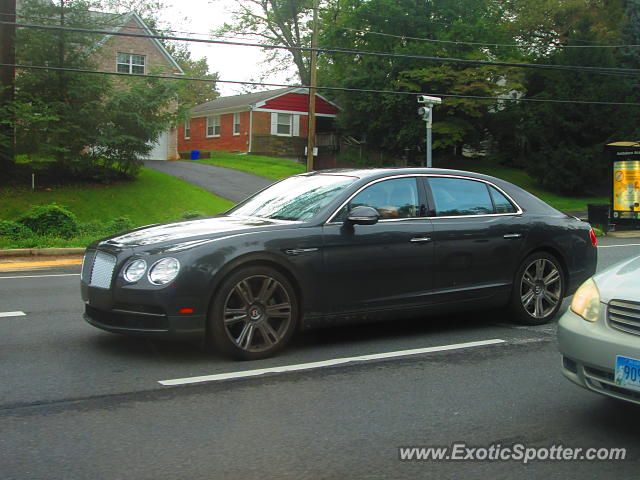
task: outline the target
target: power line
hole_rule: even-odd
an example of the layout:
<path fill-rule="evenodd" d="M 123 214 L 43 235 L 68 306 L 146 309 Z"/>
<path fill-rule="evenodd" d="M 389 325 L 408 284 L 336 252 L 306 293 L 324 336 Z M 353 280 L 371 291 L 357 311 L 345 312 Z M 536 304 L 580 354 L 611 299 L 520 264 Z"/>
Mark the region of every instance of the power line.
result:
<path fill-rule="evenodd" d="M 321 53 L 345 54 L 361 56 L 369 56 L 387 58 L 398 58 L 477 65 L 538 69 L 557 71 L 565 71 L 621 75 L 640 75 L 640 70 L 634 69 L 599 67 L 537 64 L 531 64 L 512 62 L 502 62 L 483 60 L 477 60 L 432 56 L 378 52 L 360 51 L 348 49 L 326 48 L 317 48 L 240 42 L 206 39 L 198 39 L 183 37 L 117 32 L 105 30 L 55 26 L 51 25 L 42 25 L 15 23 L 17 27 L 56 31 L 68 31 L 82 33 L 141 38 L 153 38 L 161 40 L 167 40 L 242 46 L 286 50 L 296 50 L 308 52 L 315 51 Z M 0 24 L 13 24 L 13 22 L 0 21 Z"/>
<path fill-rule="evenodd" d="M 640 45 L 632 44 L 627 45 L 623 44 L 597 45 L 549 45 L 519 44 L 506 44 L 487 42 L 475 42 L 455 40 L 443 40 L 418 37 L 414 37 L 403 35 L 398 35 L 346 27 L 335 27 L 339 29 L 370 35 L 375 35 L 409 40 L 413 40 L 434 43 L 440 43 L 460 45 L 485 46 L 490 47 L 504 47 L 527 48 L 537 48 L 541 46 L 564 49 L 569 48 L 635 48 L 640 47 Z"/>
<path fill-rule="evenodd" d="M 360 93 L 392 94 L 414 96 L 427 94 L 440 97 L 451 98 L 513 102 L 555 103 L 564 104 L 600 105 L 619 106 L 640 106 L 640 103 L 624 102 L 587 101 L 577 100 L 543 99 L 500 97 L 464 95 L 428 92 L 414 92 L 373 89 L 361 89 L 344 87 L 316 86 L 318 90 Z M 258 86 L 270 86 L 282 88 L 290 88 L 311 89 L 309 85 L 295 85 L 264 82 L 212 79 L 194 77 L 148 74 L 125 73 L 100 71 L 72 68 L 47 66 L 41 66 L 17 64 L 4 64 L 0 63 L 0 67 L 13 67 L 28 70 L 47 70 L 86 74 L 93 74 L 126 77 L 148 78 L 172 80 L 191 81 L 207 83 L 222 83 Z"/>

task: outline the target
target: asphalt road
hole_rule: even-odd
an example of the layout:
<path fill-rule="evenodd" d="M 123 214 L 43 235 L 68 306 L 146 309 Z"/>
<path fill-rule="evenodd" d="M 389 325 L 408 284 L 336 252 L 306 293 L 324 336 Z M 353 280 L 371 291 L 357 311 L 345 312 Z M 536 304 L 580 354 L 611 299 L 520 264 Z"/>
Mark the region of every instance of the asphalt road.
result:
<path fill-rule="evenodd" d="M 171 175 L 198 186 L 214 194 L 237 203 L 272 184 L 274 181 L 245 172 L 199 163 L 180 161 L 150 161 L 145 161 L 145 166 Z"/>
<path fill-rule="evenodd" d="M 537 327 L 517 327 L 499 313 L 476 312 L 463 315 L 325 329 L 299 334 L 288 349 L 276 358 L 254 362 L 233 362 L 192 344 L 178 344 L 119 337 L 98 330 L 81 321 L 78 266 L 43 271 L 0 273 L 0 479 L 253 479 L 504 478 L 615 479 L 637 478 L 640 456 L 638 407 L 600 397 L 570 384 L 560 374 L 554 324 Z M 400 461 L 399 446 L 447 446 L 457 442 L 480 448 L 501 445 L 628 448 L 626 461 L 567 462 L 535 461 L 526 465 L 516 461 Z M 435 351 L 409 356 L 382 358 L 308 370 L 165 387 L 161 381 L 251 370 L 429 347 Z M 640 253 L 640 239 L 606 239 L 600 241 L 599 268 Z M 466 348 L 461 343 L 494 341 Z M 24 312 L 23 316 L 2 316 L 3 312 Z"/>

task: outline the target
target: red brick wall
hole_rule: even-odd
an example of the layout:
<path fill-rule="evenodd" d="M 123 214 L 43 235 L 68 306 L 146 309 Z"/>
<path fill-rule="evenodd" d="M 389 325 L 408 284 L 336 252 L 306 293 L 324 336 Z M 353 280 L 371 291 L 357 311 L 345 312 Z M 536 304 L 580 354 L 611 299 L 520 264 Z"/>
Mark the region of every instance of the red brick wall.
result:
<path fill-rule="evenodd" d="M 249 147 L 248 143 L 249 139 L 248 135 L 249 131 L 249 112 L 240 112 L 240 135 L 233 135 L 233 113 L 220 115 L 220 124 L 221 128 L 219 137 L 206 137 L 206 117 L 192 118 L 191 125 L 190 139 L 184 139 L 184 125 L 181 125 L 178 130 L 178 151 L 183 152 L 193 150 L 231 152 L 247 152 Z"/>

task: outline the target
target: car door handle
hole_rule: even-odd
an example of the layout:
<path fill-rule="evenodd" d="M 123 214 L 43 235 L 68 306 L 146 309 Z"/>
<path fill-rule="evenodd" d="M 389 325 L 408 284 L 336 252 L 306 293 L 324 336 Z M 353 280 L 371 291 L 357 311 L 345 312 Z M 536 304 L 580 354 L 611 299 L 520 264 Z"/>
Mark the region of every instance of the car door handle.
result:
<path fill-rule="evenodd" d="M 504 234 L 503 238 L 508 239 L 512 239 L 521 238 L 522 236 L 522 234 L 518 233 L 512 233 L 508 234 Z"/>
<path fill-rule="evenodd" d="M 413 243 L 427 242 L 431 242 L 433 240 L 429 237 L 415 237 L 410 240 Z"/>

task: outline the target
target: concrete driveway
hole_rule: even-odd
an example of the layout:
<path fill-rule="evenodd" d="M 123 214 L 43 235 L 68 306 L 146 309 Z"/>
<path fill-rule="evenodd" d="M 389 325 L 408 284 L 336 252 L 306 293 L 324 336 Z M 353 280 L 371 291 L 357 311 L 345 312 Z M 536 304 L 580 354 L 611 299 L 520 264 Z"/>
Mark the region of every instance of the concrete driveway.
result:
<path fill-rule="evenodd" d="M 198 186 L 214 194 L 237 203 L 275 182 L 272 180 L 241 171 L 199 163 L 182 161 L 166 161 L 146 160 L 144 166 L 171 175 Z"/>

